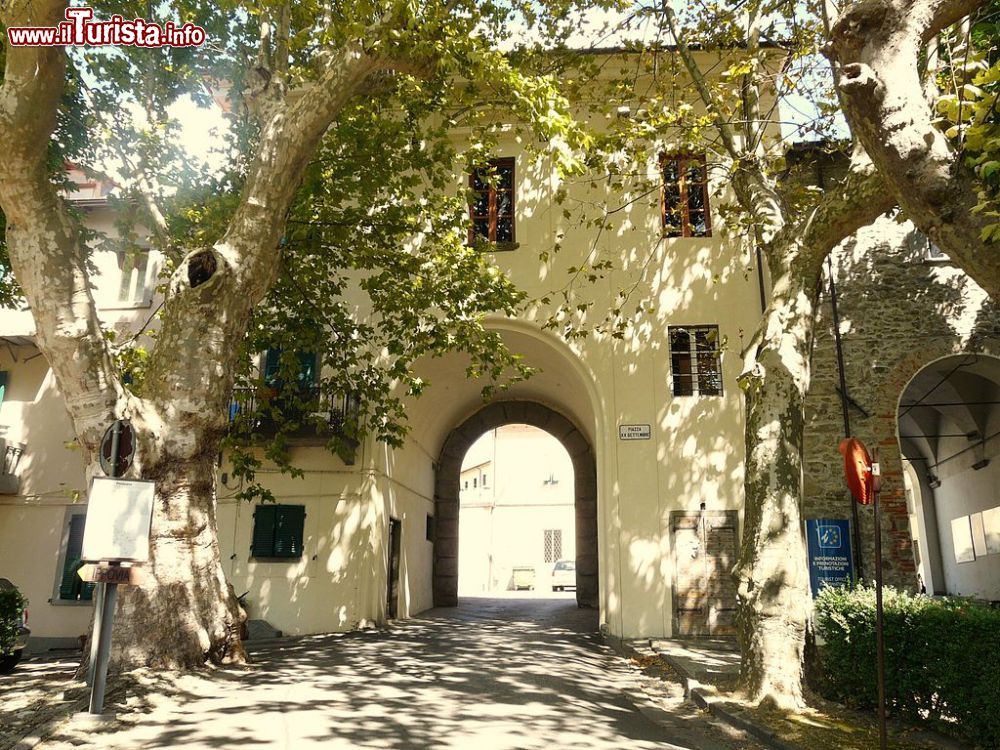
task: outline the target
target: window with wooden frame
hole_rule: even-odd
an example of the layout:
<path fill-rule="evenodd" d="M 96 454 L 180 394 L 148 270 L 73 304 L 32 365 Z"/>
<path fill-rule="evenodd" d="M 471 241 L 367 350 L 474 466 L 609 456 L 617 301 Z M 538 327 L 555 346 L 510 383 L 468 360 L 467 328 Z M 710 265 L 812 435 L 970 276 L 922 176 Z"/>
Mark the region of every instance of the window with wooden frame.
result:
<path fill-rule="evenodd" d="M 669 326 L 668 333 L 671 361 L 672 392 L 674 396 L 720 396 L 723 392 L 721 369 L 719 331 L 718 326 Z"/>
<path fill-rule="evenodd" d="M 711 237 L 711 219 L 705 154 L 662 154 L 660 160 L 662 185 L 661 196 L 661 216 L 665 237 Z"/>
<path fill-rule="evenodd" d="M 499 245 L 512 245 L 515 241 L 514 214 L 515 197 L 514 182 L 514 170 L 515 160 L 511 158 L 492 160 L 486 167 L 474 169 L 469 177 L 469 185 L 472 195 L 470 210 L 471 227 L 469 240 L 470 244 L 478 237 Z"/>

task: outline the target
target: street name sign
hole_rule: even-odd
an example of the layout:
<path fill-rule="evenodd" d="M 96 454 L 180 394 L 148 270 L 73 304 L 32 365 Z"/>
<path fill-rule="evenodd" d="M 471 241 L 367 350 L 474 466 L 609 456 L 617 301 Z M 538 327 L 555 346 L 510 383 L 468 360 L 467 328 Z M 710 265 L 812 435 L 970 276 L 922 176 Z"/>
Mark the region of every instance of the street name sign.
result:
<path fill-rule="evenodd" d="M 109 565 L 103 564 L 85 564 L 79 568 L 78 575 L 82 580 L 93 583 L 113 583 L 121 585 L 140 585 L 144 579 L 144 571 L 138 567 L 128 567 L 117 565 Z"/>
<path fill-rule="evenodd" d="M 651 439 L 651 426 L 648 424 L 623 424 L 619 426 L 619 439 L 624 441 L 631 440 L 647 440 Z"/>

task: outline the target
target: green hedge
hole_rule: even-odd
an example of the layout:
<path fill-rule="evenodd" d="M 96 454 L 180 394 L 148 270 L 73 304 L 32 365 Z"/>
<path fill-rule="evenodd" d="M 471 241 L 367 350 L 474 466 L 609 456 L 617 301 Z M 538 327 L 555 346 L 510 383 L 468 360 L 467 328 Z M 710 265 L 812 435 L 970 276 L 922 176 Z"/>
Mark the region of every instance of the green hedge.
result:
<path fill-rule="evenodd" d="M 889 714 L 946 728 L 984 747 L 1000 748 L 1000 611 L 960 598 L 938 599 L 884 588 L 886 695 Z M 844 588 L 826 588 L 816 600 L 816 630 L 822 641 L 818 650 L 820 691 L 830 698 L 864 709 L 875 709 L 877 698 L 875 646 L 875 588 L 859 587 L 852 590 Z"/>
<path fill-rule="evenodd" d="M 18 634 L 18 629 L 21 624 L 21 614 L 27 602 L 17 589 L 0 589 L 0 656 L 9 653 L 15 642 Z"/>

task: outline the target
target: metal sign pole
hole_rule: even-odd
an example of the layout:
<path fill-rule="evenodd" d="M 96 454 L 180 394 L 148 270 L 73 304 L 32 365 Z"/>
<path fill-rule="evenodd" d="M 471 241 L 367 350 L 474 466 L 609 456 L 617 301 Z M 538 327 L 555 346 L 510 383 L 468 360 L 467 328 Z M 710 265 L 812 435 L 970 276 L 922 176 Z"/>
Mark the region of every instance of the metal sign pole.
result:
<path fill-rule="evenodd" d="M 880 466 L 875 452 L 875 460 L 872 464 L 875 558 L 876 614 L 876 643 L 879 745 L 880 750 L 887 750 L 885 682 L 884 631 L 882 586 L 883 582 L 881 539 L 881 511 L 879 497 L 880 481 Z"/>
<path fill-rule="evenodd" d="M 91 660 L 88 666 L 88 681 L 91 687 L 91 693 L 88 712 L 93 715 L 101 715 L 103 711 L 113 623 L 117 594 L 117 583 L 100 582 L 98 595 L 99 603 L 95 618 L 90 655 Z M 109 477 L 116 478 L 119 473 L 119 454 L 122 420 L 115 420 L 111 430 L 111 453 Z"/>
<path fill-rule="evenodd" d="M 840 397 L 845 438 L 851 438 L 851 429 L 848 398 L 848 394 L 841 337 L 837 290 L 834 277 L 832 258 L 828 256 L 827 260 L 830 280 L 830 290 L 836 355 L 838 368 Z M 857 506 L 849 492 L 851 511 L 851 529 L 852 555 L 856 578 L 861 580 L 864 576 L 861 546 L 859 516 Z"/>
<path fill-rule="evenodd" d="M 118 585 L 114 583 L 104 583 L 105 593 L 103 600 L 103 611 L 99 619 L 95 621 L 95 631 L 100 623 L 97 641 L 97 664 L 90 698 L 89 709 L 90 714 L 102 714 L 103 710 L 111 640 Z"/>

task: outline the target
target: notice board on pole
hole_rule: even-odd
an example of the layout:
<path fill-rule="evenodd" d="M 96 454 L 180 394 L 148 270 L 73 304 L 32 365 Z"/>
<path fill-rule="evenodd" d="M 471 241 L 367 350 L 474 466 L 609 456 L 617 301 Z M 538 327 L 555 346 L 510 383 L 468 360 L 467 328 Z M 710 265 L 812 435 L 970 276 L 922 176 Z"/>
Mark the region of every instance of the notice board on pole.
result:
<path fill-rule="evenodd" d="M 817 596 L 824 586 L 842 586 L 850 583 L 854 579 L 852 546 L 850 523 L 847 519 L 808 519 L 806 523 L 810 585 L 813 597 Z"/>
<path fill-rule="evenodd" d="M 153 509 L 155 485 L 153 481 L 134 480 L 100 477 L 92 481 L 89 495 L 81 558 L 88 562 L 115 561 L 146 562 L 149 555 L 149 537 Z"/>

